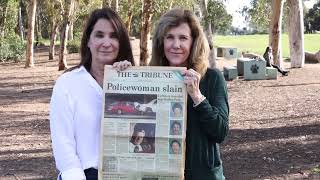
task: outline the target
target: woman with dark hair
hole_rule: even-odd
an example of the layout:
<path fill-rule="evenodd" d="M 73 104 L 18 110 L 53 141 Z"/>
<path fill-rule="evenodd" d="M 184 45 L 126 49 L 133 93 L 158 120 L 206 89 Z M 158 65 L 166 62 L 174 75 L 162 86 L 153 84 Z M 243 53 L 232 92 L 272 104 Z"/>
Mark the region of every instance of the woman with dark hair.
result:
<path fill-rule="evenodd" d="M 274 64 L 272 51 L 272 47 L 268 46 L 265 51 L 263 55 L 263 57 L 266 61 L 266 66 L 268 67 L 272 67 L 277 69 L 279 73 L 280 72 L 283 76 L 287 76 L 289 71 L 287 71 L 283 69 L 282 69 L 278 66 Z"/>
<path fill-rule="evenodd" d="M 97 180 L 100 136 L 100 125 L 102 110 L 104 66 L 111 65 L 119 71 L 135 64 L 128 35 L 125 27 L 122 21 L 115 11 L 109 8 L 102 9 L 98 9 L 92 12 L 83 33 L 81 44 L 81 60 L 79 64 L 67 71 L 59 77 L 55 84 L 52 95 L 50 105 L 50 125 L 53 151 L 57 168 L 60 172 L 58 178 L 64 180 Z"/>
<path fill-rule="evenodd" d="M 160 19 L 155 31 L 153 39 L 152 58 L 150 64 L 156 66 L 170 66 L 185 67 L 188 69 L 183 71 L 184 81 L 188 95 L 187 112 L 186 150 L 185 169 L 185 180 L 220 180 L 225 179 L 223 173 L 222 162 L 220 156 L 219 144 L 222 143 L 227 135 L 229 127 L 229 109 L 226 84 L 224 78 L 219 70 L 208 68 L 208 62 L 209 46 L 199 22 L 194 14 L 190 10 L 177 9 L 173 9 L 164 14 Z"/>
<path fill-rule="evenodd" d="M 178 121 L 173 121 L 173 123 L 171 125 L 170 131 L 170 135 L 181 135 L 182 133 L 181 123 Z"/>
<path fill-rule="evenodd" d="M 178 140 L 174 139 L 173 139 L 170 144 L 170 148 L 169 153 L 172 154 L 181 154 L 181 144 Z"/>

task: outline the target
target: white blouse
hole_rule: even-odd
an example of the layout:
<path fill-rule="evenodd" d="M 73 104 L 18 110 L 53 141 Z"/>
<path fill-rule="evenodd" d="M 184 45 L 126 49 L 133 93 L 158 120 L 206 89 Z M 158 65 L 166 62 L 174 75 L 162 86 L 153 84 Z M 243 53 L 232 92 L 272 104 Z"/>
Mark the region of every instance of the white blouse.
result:
<path fill-rule="evenodd" d="M 63 180 L 85 180 L 84 169 L 91 168 L 97 168 L 98 164 L 100 137 L 100 127 L 102 107 L 102 97 L 103 93 L 102 89 L 94 79 L 82 65 L 81 67 L 70 72 L 67 72 L 61 75 L 56 82 L 53 91 L 50 104 L 50 126 L 52 142 L 52 146 L 57 168 L 60 172 Z"/>

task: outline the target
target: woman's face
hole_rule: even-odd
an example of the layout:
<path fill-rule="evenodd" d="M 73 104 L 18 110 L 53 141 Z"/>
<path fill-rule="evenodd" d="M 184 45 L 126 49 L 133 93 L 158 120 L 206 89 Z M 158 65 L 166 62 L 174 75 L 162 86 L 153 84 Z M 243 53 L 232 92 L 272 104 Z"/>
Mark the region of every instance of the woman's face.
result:
<path fill-rule="evenodd" d="M 176 123 L 174 124 L 173 125 L 173 135 L 179 135 L 180 133 L 180 125 Z"/>
<path fill-rule="evenodd" d="M 92 59 L 93 63 L 98 63 L 103 65 L 107 64 L 109 65 L 113 64 L 113 63 L 118 55 L 119 49 L 119 41 L 116 33 L 113 26 L 110 22 L 109 20 L 103 19 L 99 19 L 94 26 L 89 39 L 88 46 L 90 49 L 92 55 Z"/>
<path fill-rule="evenodd" d="M 173 113 L 174 111 L 174 116 L 181 116 L 181 108 L 175 107 L 177 108 L 174 108 Z"/>
<path fill-rule="evenodd" d="M 170 67 L 171 66 L 186 66 L 187 64 L 187 60 L 189 56 L 191 47 L 193 42 L 193 39 L 191 35 L 191 30 L 188 24 L 187 23 L 183 23 L 176 27 L 172 27 L 171 30 L 170 28 L 164 37 L 164 53 L 169 62 Z"/>
<path fill-rule="evenodd" d="M 175 154 L 179 154 L 180 148 L 179 144 L 177 142 L 173 142 L 172 145 L 172 152 Z"/>

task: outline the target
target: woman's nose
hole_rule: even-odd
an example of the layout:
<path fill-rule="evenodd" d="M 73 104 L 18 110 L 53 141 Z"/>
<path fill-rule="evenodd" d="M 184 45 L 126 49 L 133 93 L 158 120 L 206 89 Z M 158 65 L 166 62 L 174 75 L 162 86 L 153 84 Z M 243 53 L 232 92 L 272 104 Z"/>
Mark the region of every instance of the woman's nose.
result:
<path fill-rule="evenodd" d="M 173 42 L 173 48 L 180 48 L 180 41 L 177 39 L 176 38 Z"/>
<path fill-rule="evenodd" d="M 103 41 L 103 46 L 109 47 L 111 44 L 111 42 L 109 38 L 105 38 Z"/>

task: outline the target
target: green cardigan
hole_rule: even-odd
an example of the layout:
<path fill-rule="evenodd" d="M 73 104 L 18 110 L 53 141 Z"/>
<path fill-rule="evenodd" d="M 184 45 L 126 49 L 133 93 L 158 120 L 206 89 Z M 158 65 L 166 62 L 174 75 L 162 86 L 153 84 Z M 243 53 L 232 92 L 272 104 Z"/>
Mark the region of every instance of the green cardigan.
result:
<path fill-rule="evenodd" d="M 228 123 L 229 109 L 226 84 L 221 72 L 216 69 L 208 69 L 204 77 L 200 82 L 200 92 L 207 98 L 197 106 L 193 108 L 193 100 L 188 96 L 187 115 L 186 149 L 185 172 L 185 180 L 221 180 L 225 179 L 222 166 L 219 149 L 219 144 L 224 140 L 227 135 L 229 127 Z"/>

